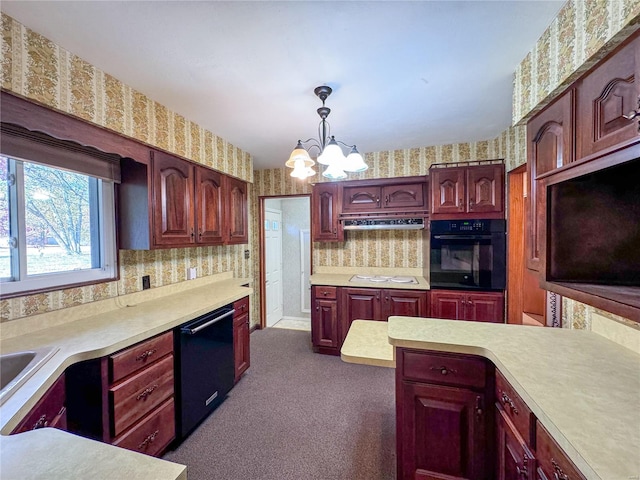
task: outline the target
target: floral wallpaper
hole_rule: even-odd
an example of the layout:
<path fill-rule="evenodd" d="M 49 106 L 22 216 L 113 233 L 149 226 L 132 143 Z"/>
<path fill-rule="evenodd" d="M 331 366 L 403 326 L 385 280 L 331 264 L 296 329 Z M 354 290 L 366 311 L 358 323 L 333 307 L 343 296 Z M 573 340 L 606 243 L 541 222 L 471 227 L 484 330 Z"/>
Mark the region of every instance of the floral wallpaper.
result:
<path fill-rule="evenodd" d="M 513 102 L 513 124 L 522 124 L 549 103 L 567 86 L 574 81 L 618 45 L 640 26 L 640 0 L 568 0 L 556 17 L 515 71 Z"/>
<path fill-rule="evenodd" d="M 1 18 L 2 35 L 1 44 L 2 87 L 51 107 L 76 116 L 109 129 L 174 153 L 249 182 L 253 180 L 252 156 L 128 86 L 2 13 Z M 246 245 L 183 248 L 149 251 L 120 250 L 120 279 L 116 282 L 110 282 L 9 299 L 0 300 L 0 320 L 5 322 L 36 314 L 135 292 L 142 289 L 141 276 L 149 274 L 152 288 L 184 281 L 188 267 L 196 267 L 199 277 L 233 270 L 235 277 L 253 277 L 253 263 L 243 257 Z"/>

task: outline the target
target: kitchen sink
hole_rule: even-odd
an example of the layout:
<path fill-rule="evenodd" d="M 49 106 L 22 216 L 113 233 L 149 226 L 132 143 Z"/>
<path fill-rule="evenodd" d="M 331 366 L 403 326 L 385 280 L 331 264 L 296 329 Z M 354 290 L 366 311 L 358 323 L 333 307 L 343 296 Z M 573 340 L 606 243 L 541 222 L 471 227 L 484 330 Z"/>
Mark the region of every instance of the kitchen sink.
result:
<path fill-rule="evenodd" d="M 48 348 L 37 349 L 4 354 L 0 355 L 0 405 L 4 403 L 9 397 L 49 359 L 60 349 L 52 346 Z"/>

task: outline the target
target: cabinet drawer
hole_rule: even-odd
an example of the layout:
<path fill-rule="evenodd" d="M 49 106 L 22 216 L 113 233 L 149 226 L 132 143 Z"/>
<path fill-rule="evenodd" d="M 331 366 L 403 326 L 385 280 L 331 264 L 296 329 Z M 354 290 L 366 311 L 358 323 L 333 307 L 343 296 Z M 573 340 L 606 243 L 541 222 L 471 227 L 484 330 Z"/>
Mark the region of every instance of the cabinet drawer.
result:
<path fill-rule="evenodd" d="M 536 430 L 536 455 L 538 463 L 538 470 L 543 472 L 547 478 L 551 479 L 558 478 L 564 480 L 585 480 L 585 478 L 552 437 L 539 421 L 537 421 Z"/>
<path fill-rule="evenodd" d="M 519 395 L 515 391 L 499 371 L 496 371 L 496 400 L 502 407 L 506 415 L 514 425 L 517 431 L 527 443 L 530 448 L 535 446 L 535 433 L 533 429 L 535 418 L 531 411 Z"/>
<path fill-rule="evenodd" d="M 234 302 L 233 305 L 234 311 L 235 309 L 234 318 L 235 318 L 241 315 L 245 314 L 249 312 L 249 298 L 248 296 Z"/>
<path fill-rule="evenodd" d="M 67 428 L 66 421 L 65 394 L 65 378 L 64 373 L 47 391 L 34 407 L 12 433 L 19 433 L 46 427 L 52 427 L 64 430 Z"/>
<path fill-rule="evenodd" d="M 314 295 L 315 299 L 337 299 L 337 287 L 329 286 L 316 286 Z"/>
<path fill-rule="evenodd" d="M 170 331 L 133 346 L 114 354 L 109 357 L 109 364 L 110 368 L 111 382 L 116 382 L 130 374 L 150 364 L 168 354 L 173 352 L 173 332 Z"/>
<path fill-rule="evenodd" d="M 172 397 L 144 419 L 122 435 L 113 441 L 113 445 L 154 456 L 160 454 L 163 450 L 175 437 L 174 402 Z"/>
<path fill-rule="evenodd" d="M 157 406 L 174 392 L 173 361 L 173 355 L 169 355 L 160 361 L 122 382 L 110 388 L 109 393 L 113 425 L 113 436 L 117 436 L 132 424 Z"/>
<path fill-rule="evenodd" d="M 486 365 L 484 360 L 478 357 L 420 351 L 402 350 L 402 356 L 400 362 L 402 369 L 402 375 L 404 379 L 432 383 L 478 388 L 484 388 L 486 381 Z"/>

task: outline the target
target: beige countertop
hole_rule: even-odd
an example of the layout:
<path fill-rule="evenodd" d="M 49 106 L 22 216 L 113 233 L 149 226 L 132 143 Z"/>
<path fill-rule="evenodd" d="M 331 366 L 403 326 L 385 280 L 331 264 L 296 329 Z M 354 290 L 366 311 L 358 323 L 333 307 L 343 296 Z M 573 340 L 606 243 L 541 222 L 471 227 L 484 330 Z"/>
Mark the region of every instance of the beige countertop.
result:
<path fill-rule="evenodd" d="M 249 279 L 234 278 L 230 273 L 218 275 L 144 291 L 103 301 L 48 313 L 11 322 L 24 322 L 34 331 L 1 339 L 0 346 L 2 353 L 51 347 L 60 349 L 3 403 L 0 409 L 0 426 L 2 435 L 8 435 L 69 365 L 83 360 L 105 356 L 175 327 L 212 310 L 251 294 L 253 289 L 243 286 L 250 283 Z M 115 478 L 107 474 L 121 464 L 130 466 L 118 478 L 170 479 L 183 478 L 178 465 L 132 452 L 113 447 L 60 431 L 51 434 L 51 429 L 42 429 L 27 433 L 1 437 L 2 459 L 1 470 L 2 478 L 13 478 L 5 473 L 19 470 L 27 457 L 33 456 L 32 445 L 40 445 L 43 453 L 38 457 L 30 478 L 52 478 L 49 466 L 66 464 L 69 468 L 55 478 L 89 478 L 84 472 L 90 467 L 92 473 L 91 478 Z M 161 465 L 150 470 L 157 473 L 149 476 L 147 471 L 148 459 Z M 45 448 L 55 438 L 56 447 Z M 3 335 L 11 330 L 3 325 Z M 140 461 L 138 470 L 135 464 L 136 457 Z M 95 462 L 93 453 L 102 460 Z"/>
<path fill-rule="evenodd" d="M 364 267 L 319 267 L 314 274 L 310 276 L 310 281 L 311 285 L 318 285 L 369 288 L 387 288 L 417 290 L 430 290 L 429 281 L 423 275 L 423 270 L 419 268 L 386 268 Z M 369 275 L 412 276 L 416 278 L 418 284 L 389 282 L 371 283 L 373 282 L 350 280 L 357 274 Z"/>
<path fill-rule="evenodd" d="M 396 347 L 423 349 L 481 355 L 492 361 L 580 470 L 588 479 L 611 480 L 628 480 L 640 478 L 640 401 L 640 355 L 593 332 L 512 325 L 405 317 L 390 317 L 387 327 L 388 343 Z M 346 349 L 342 359 L 358 363 L 381 365 L 370 360 L 375 356 L 373 343 L 380 340 L 380 322 L 358 321 L 353 337 L 345 340 Z M 388 360 L 388 346 L 379 344 L 380 358 Z M 362 337 L 362 356 L 358 354 L 356 337 Z M 371 330 L 366 334 L 362 333 L 368 325 Z"/>

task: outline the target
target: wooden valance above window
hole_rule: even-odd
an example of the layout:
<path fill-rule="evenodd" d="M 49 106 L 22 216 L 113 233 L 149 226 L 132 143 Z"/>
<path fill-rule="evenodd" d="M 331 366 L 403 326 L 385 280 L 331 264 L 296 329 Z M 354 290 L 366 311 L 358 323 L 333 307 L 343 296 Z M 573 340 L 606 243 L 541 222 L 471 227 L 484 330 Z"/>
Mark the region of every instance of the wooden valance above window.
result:
<path fill-rule="evenodd" d="M 0 153 L 6 156 L 71 171 L 114 182 L 120 183 L 120 156 L 103 152 L 92 147 L 84 146 L 74 142 L 57 139 L 44 133 L 32 131 L 19 126 L 2 122 L 0 126 Z"/>

